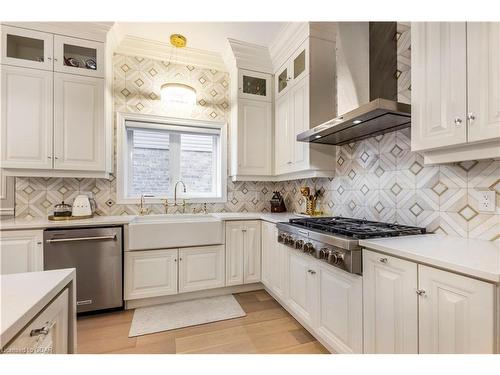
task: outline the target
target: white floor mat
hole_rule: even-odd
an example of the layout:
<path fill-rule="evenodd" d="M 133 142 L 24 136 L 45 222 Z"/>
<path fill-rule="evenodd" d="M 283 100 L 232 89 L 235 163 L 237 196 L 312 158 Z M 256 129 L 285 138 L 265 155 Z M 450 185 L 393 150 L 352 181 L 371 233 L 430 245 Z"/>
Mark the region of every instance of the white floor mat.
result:
<path fill-rule="evenodd" d="M 212 322 L 246 316 L 246 314 L 236 300 L 232 295 L 221 296 L 185 301 L 177 302 L 149 307 L 137 308 L 134 313 L 133 319 L 129 333 L 129 337 L 133 337 L 158 332 L 165 331 Z"/>

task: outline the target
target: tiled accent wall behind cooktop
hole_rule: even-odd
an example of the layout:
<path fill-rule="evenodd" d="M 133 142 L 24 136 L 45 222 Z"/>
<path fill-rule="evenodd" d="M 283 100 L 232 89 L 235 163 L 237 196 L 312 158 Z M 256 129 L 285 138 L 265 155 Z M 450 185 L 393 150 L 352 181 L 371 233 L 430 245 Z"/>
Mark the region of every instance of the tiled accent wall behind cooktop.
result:
<path fill-rule="evenodd" d="M 268 211 L 273 189 L 281 191 L 285 197 L 289 211 L 304 211 L 304 201 L 300 194 L 300 187 L 306 185 L 323 190 L 323 196 L 318 204 L 324 212 L 330 214 L 424 226 L 430 230 L 454 235 L 500 241 L 500 160 L 473 161 L 437 166 L 424 166 L 422 154 L 410 152 L 409 130 L 403 130 L 340 147 L 336 151 L 335 179 L 298 180 L 275 183 L 269 182 L 228 182 L 228 201 L 224 204 L 208 204 L 209 211 L 247 212 Z M 227 73 L 138 57 L 114 55 L 114 92 L 115 110 L 128 112 L 173 115 L 162 110 L 159 99 L 159 86 L 170 77 L 181 75 L 195 86 L 198 92 L 198 105 L 188 117 L 203 119 L 227 120 L 229 116 L 229 77 Z M 116 205 L 116 181 L 113 175 L 110 179 L 16 178 L 16 217 L 45 217 L 56 203 L 64 200 L 70 203 L 79 192 L 92 192 L 97 202 L 99 215 L 138 214 L 138 205 Z M 400 101 L 409 102 L 411 90 L 410 69 L 410 29 L 408 23 L 398 23 L 398 93 Z M 479 213 L 477 201 L 478 192 L 485 189 L 495 190 L 497 197 L 496 212 L 491 214 Z M 151 205 L 153 213 L 164 213 L 162 205 Z M 187 210 L 200 209 L 200 205 L 193 205 Z"/>

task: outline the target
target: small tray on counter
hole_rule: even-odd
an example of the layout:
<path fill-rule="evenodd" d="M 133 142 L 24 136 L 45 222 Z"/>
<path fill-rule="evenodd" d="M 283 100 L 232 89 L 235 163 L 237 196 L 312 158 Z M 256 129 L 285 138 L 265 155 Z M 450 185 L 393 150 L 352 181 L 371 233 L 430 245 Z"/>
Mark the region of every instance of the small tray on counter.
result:
<path fill-rule="evenodd" d="M 94 217 L 94 215 L 78 216 L 59 216 L 49 215 L 48 218 L 48 220 L 53 221 L 65 221 L 74 220 L 89 219 Z"/>

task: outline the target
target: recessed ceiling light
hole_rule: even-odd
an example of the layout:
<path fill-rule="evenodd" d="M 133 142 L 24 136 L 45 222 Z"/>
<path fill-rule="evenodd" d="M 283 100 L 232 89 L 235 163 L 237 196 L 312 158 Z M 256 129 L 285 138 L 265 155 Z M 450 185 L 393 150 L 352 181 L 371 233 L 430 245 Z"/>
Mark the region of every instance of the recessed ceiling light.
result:
<path fill-rule="evenodd" d="M 364 122 L 361 120 L 355 120 L 354 119 L 353 124 L 358 124 Z"/>

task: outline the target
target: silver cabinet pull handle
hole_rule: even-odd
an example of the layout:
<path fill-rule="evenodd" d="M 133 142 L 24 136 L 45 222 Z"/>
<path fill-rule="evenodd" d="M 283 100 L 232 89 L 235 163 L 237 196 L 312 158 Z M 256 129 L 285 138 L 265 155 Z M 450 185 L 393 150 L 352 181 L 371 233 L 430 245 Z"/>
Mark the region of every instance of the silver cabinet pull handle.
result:
<path fill-rule="evenodd" d="M 379 262 L 383 263 L 387 263 L 388 261 L 388 259 L 386 258 L 379 258 Z"/>
<path fill-rule="evenodd" d="M 424 296 L 426 292 L 424 291 L 426 290 L 418 289 L 417 288 L 416 293 L 418 296 Z"/>
<path fill-rule="evenodd" d="M 469 112 L 467 116 L 467 117 L 470 122 L 474 122 L 472 121 L 476 120 L 476 117 L 474 113 L 473 112 Z"/>
<path fill-rule="evenodd" d="M 49 332 L 49 328 L 47 327 L 41 327 L 43 328 L 39 328 L 31 330 L 30 335 L 30 337 L 38 336 L 43 335 L 47 335 Z"/>
<path fill-rule="evenodd" d="M 116 240 L 116 235 L 108 235 L 106 236 L 83 237 L 70 238 L 54 239 L 49 239 L 45 241 L 48 243 L 53 243 L 72 242 L 81 241 L 102 240 Z"/>
<path fill-rule="evenodd" d="M 457 118 L 454 119 L 454 123 L 456 127 L 460 127 L 462 123 L 462 119 L 457 117 Z"/>

